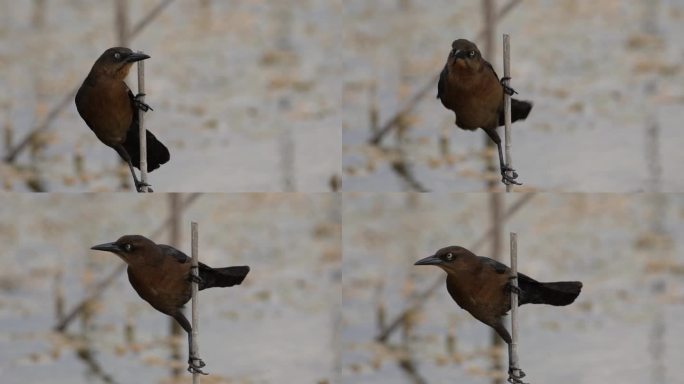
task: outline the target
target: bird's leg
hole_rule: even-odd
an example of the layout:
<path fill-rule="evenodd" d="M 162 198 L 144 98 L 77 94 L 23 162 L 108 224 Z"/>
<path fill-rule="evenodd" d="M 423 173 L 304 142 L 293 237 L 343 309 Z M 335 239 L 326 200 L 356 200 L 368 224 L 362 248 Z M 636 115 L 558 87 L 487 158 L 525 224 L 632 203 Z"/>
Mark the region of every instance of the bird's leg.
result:
<path fill-rule="evenodd" d="M 151 185 L 147 183 L 141 182 L 143 181 L 138 180 L 131 162 L 132 161 L 128 160 L 129 169 L 130 169 L 132 176 L 134 180 L 135 187 L 138 193 L 139 192 L 143 192 L 143 188 L 147 187 L 147 192 L 153 192 L 153 191 L 150 187 Z"/>
<path fill-rule="evenodd" d="M 505 81 L 510 80 L 512 79 L 509 77 L 502 77 L 500 81 L 500 83 L 502 86 L 505 93 L 511 96 L 512 96 L 518 92 L 506 84 L 505 85 Z"/>
<path fill-rule="evenodd" d="M 113 147 L 117 152 L 127 163 L 129 167 L 131 174 L 133 178 L 136 189 L 139 192 L 143 192 L 143 187 L 148 187 L 147 192 L 153 192 L 149 184 L 141 182 L 137 177 L 133 167 L 131 159 L 128 153 L 124 147 L 119 145 Z"/>
<path fill-rule="evenodd" d="M 191 373 L 196 373 L 204 375 L 209 375 L 200 369 L 206 366 L 206 365 L 200 357 L 192 355 L 192 333 L 188 331 L 188 339 L 189 353 L 188 366 L 187 371 Z"/>
<path fill-rule="evenodd" d="M 513 169 L 507 166 L 504 161 L 503 152 L 500 138 L 498 134 L 495 129 L 484 129 L 484 130 L 497 146 L 498 153 L 500 164 L 500 171 L 502 178 L 502 182 L 507 185 L 510 184 L 523 185 L 515 180 L 518 176 L 517 172 Z"/>
<path fill-rule="evenodd" d="M 512 384 L 527 384 L 521 380 L 527 375 L 518 367 L 513 367 L 512 360 L 512 343 L 508 343 L 509 357 L 509 368 L 508 372 L 509 376 L 507 381 Z"/>
<path fill-rule="evenodd" d="M 172 315 L 172 316 L 178 323 L 186 332 L 188 336 L 188 366 L 187 371 L 191 373 L 198 373 L 204 375 L 208 375 L 200 369 L 206 366 L 206 365 L 199 356 L 194 356 L 192 352 L 192 328 L 186 317 L 180 311 Z"/>
<path fill-rule="evenodd" d="M 154 111 L 153 110 L 149 105 L 140 100 L 140 98 L 144 97 L 146 93 L 138 93 L 133 99 L 133 103 L 136 107 L 144 112 L 148 112 L 150 110 Z"/>

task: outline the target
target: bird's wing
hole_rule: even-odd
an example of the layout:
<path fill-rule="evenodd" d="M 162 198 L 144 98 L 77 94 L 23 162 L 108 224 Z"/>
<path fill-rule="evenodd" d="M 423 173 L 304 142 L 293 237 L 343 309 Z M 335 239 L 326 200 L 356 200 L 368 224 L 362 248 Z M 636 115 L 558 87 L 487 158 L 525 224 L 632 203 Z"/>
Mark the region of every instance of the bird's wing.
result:
<path fill-rule="evenodd" d="M 486 257 L 478 256 L 478 257 L 483 265 L 486 265 L 492 267 L 498 274 L 502 274 L 507 272 L 508 270 L 509 272 L 509 267 L 502 263 L 493 259 L 491 259 Z"/>
<path fill-rule="evenodd" d="M 441 97 L 444 93 L 444 92 L 446 85 L 448 72 L 446 63 L 440 74 L 438 85 L 438 89 L 437 98 L 441 99 Z"/>
<path fill-rule="evenodd" d="M 162 250 L 164 254 L 173 257 L 177 262 L 182 263 L 189 262 L 191 258 L 187 256 L 187 255 L 173 247 L 167 245 L 159 244 L 158 245 Z"/>
<path fill-rule="evenodd" d="M 498 75 L 496 72 L 493 67 L 488 61 L 484 60 L 483 61 L 485 66 L 485 70 L 487 70 L 491 71 L 491 72 L 498 81 L 499 79 Z"/>

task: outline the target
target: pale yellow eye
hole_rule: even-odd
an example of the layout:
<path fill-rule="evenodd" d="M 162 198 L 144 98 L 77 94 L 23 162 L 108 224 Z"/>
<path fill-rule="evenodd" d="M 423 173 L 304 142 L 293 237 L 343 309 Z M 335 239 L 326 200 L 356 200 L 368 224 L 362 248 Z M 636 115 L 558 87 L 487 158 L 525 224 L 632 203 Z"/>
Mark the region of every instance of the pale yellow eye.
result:
<path fill-rule="evenodd" d="M 454 256 L 451 252 L 446 255 L 446 260 L 448 261 L 452 261 L 454 260 Z"/>
<path fill-rule="evenodd" d="M 125 244 L 123 247 L 126 252 L 130 252 L 132 249 L 133 248 L 131 244 Z"/>

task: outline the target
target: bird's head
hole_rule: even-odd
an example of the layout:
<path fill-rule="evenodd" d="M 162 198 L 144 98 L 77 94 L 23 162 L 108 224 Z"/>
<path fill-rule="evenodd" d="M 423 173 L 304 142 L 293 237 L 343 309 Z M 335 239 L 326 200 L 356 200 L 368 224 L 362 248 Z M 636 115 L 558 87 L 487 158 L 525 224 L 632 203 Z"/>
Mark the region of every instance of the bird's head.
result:
<path fill-rule="evenodd" d="M 476 45 L 468 40 L 464 39 L 457 39 L 452 44 L 452 49 L 450 52 L 447 62 L 449 67 L 455 70 L 464 69 L 479 70 L 482 64 L 482 57 L 480 52 Z"/>
<path fill-rule="evenodd" d="M 115 242 L 102 244 L 91 247 L 92 250 L 96 250 L 110 252 L 117 255 L 129 265 L 147 261 L 148 260 L 140 260 L 148 256 L 155 255 L 156 244 L 146 237 L 138 235 L 126 235 L 121 237 Z"/>
<path fill-rule="evenodd" d="M 450 246 L 438 250 L 435 254 L 422 259 L 414 263 L 414 265 L 433 265 L 438 266 L 446 271 L 463 269 L 466 265 L 465 264 L 469 259 L 476 256 L 468 250 L 459 246 Z"/>
<path fill-rule="evenodd" d="M 150 58 L 147 54 L 133 52 L 131 49 L 124 47 L 114 47 L 106 50 L 98 59 L 93 66 L 93 70 L 97 71 L 111 77 L 121 80 L 125 79 L 133 63 Z"/>

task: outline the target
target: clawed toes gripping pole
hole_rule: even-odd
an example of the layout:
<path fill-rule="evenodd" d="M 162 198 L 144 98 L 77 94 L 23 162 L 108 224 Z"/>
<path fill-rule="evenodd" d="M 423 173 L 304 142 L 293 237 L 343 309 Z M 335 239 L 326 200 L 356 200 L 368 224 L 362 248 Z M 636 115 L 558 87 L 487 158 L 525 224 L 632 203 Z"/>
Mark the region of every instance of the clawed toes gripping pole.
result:
<path fill-rule="evenodd" d="M 509 371 L 509 376 L 507 380 L 509 383 L 514 384 L 527 384 L 522 380 L 526 375 L 522 370 L 518 369 L 514 370 L 512 369 L 510 370 Z"/>
<path fill-rule="evenodd" d="M 149 105 L 144 102 L 144 97 L 147 95 L 144 93 L 138 93 L 134 98 L 134 105 L 140 110 L 144 112 L 153 111 L 155 110 Z"/>
<path fill-rule="evenodd" d="M 507 76 L 505 76 L 500 79 L 500 82 L 503 88 L 504 92 L 510 96 L 514 96 L 512 95 L 519 93 L 512 88 L 508 85 L 508 84 L 511 79 L 511 77 Z"/>
<path fill-rule="evenodd" d="M 200 369 L 206 366 L 206 365 L 201 358 L 197 357 L 190 357 L 188 361 L 188 366 L 187 371 L 193 374 L 194 375 L 207 375 L 209 374 L 205 372 Z"/>

